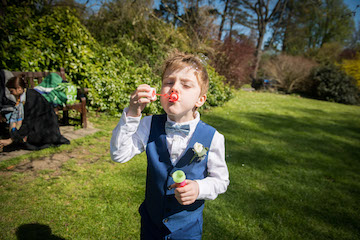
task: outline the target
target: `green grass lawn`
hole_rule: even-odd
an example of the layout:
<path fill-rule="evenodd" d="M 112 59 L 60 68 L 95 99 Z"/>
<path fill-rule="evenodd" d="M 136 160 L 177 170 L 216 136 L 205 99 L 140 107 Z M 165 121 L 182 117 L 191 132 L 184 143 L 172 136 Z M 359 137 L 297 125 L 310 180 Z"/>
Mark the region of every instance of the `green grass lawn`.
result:
<path fill-rule="evenodd" d="M 230 173 L 230 184 L 227 192 L 213 201 L 207 201 L 204 213 L 204 239 L 359 239 L 360 233 L 360 107 L 313 100 L 293 96 L 240 91 L 236 93 L 234 98 L 222 107 L 212 109 L 201 116 L 203 120 L 218 129 L 226 137 L 226 158 Z M 46 228 L 54 235 L 66 239 L 139 239 L 140 218 L 137 210 L 144 197 L 146 166 L 146 158 L 143 153 L 124 165 L 112 162 L 109 155 L 109 144 L 111 132 L 119 119 L 103 115 L 97 118 L 93 116 L 89 119 L 103 131 L 89 137 L 73 141 L 70 145 L 41 151 L 0 163 L 0 239 L 19 239 L 23 233 L 34 234 L 36 226 Z M 20 171 L 6 170 L 7 167 L 60 153 L 70 157 L 59 169 L 35 171 Z"/>

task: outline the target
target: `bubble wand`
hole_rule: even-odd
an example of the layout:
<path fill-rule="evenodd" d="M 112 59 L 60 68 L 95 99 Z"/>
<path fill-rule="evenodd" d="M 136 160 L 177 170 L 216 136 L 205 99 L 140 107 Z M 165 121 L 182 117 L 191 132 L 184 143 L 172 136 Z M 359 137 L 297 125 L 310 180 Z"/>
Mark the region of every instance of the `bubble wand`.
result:
<path fill-rule="evenodd" d="M 186 184 L 186 180 L 185 182 L 186 177 L 185 173 L 181 170 L 179 170 L 175 171 L 172 175 L 172 177 L 175 183 L 177 183 L 178 187 L 184 187 Z"/>
<path fill-rule="evenodd" d="M 169 94 L 160 94 L 156 93 L 156 89 L 154 88 L 152 88 L 152 96 L 151 100 L 155 100 L 155 99 L 156 94 L 158 96 L 162 96 L 168 98 L 169 98 L 169 102 L 174 102 L 178 101 L 179 97 L 179 96 L 176 92 L 172 92 L 169 96 Z"/>

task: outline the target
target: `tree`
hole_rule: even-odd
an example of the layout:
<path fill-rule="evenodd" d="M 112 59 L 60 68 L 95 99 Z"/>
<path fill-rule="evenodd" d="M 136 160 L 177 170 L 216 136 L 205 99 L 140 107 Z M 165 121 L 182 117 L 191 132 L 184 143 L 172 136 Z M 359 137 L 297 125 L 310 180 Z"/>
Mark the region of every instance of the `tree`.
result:
<path fill-rule="evenodd" d="M 179 5 L 178 1 L 174 0 L 161 0 L 160 4 L 160 8 L 157 10 L 155 10 L 155 14 L 164 19 L 166 22 L 171 23 L 175 26 L 179 20 L 178 21 L 179 15 Z"/>
<path fill-rule="evenodd" d="M 264 39 L 265 34 L 267 29 L 268 23 L 273 20 L 274 16 L 279 12 L 284 11 L 284 6 L 286 6 L 287 0 L 278 0 L 274 2 L 270 0 L 257 0 L 255 1 L 243 0 L 243 3 L 246 9 L 253 12 L 256 17 L 254 25 L 257 30 L 258 35 L 255 53 L 255 64 L 253 73 L 251 78 L 256 78 L 262 53 L 262 47 Z"/>
<path fill-rule="evenodd" d="M 254 55 L 254 43 L 247 37 L 243 35 L 236 36 L 226 36 L 223 42 L 215 41 L 214 47 L 215 51 L 215 54 L 210 56 L 213 65 L 214 65 L 217 72 L 226 77 L 226 82 L 237 88 L 251 81 L 249 77 L 252 71 L 252 66 Z"/>
<path fill-rule="evenodd" d="M 284 30 L 286 26 L 286 24 L 291 18 L 291 11 L 288 10 L 291 9 L 291 4 L 292 0 L 288 0 L 287 2 L 283 0 L 281 8 L 284 11 L 279 11 L 275 13 L 273 19 L 269 24 L 270 28 L 272 32 L 271 38 L 266 41 L 265 45 L 265 49 L 278 49 L 279 42 L 280 38 L 281 35 L 284 34 Z"/>
<path fill-rule="evenodd" d="M 250 17 L 249 13 L 245 12 L 240 6 L 241 6 L 241 1 L 239 0 L 225 0 L 225 5 L 222 14 L 219 14 L 221 18 L 221 22 L 219 27 L 218 40 L 221 40 L 224 31 L 227 31 L 230 38 L 231 39 L 233 32 L 234 26 L 236 25 L 240 25 L 248 27 L 250 26 L 248 19 Z M 228 27 L 229 25 L 229 29 L 225 29 L 226 22 L 229 22 Z"/>
<path fill-rule="evenodd" d="M 350 48 L 355 49 L 356 49 L 360 50 L 360 22 L 359 20 L 357 29 L 354 30 L 349 46 Z"/>
<path fill-rule="evenodd" d="M 94 37 L 99 41 L 108 45 L 114 44 L 120 36 L 127 35 L 133 40 L 137 40 L 141 36 L 145 34 L 143 32 L 152 11 L 152 7 L 153 1 L 151 0 L 142 1 L 124 0 L 117 0 L 109 2 L 105 2 L 100 8 L 98 12 L 94 14 L 86 21 L 86 25 Z"/>
<path fill-rule="evenodd" d="M 154 10 L 156 16 L 160 18 L 165 20 L 166 22 L 171 23 L 177 28 L 185 31 L 191 39 L 192 47 L 195 49 L 199 49 L 200 52 L 205 47 L 204 43 L 208 41 L 211 37 L 212 38 L 216 31 L 214 22 L 216 19 L 218 13 L 217 9 L 213 8 L 211 4 L 202 4 L 206 1 L 202 0 L 191 0 L 183 1 L 165 0 L 161 0 L 159 8 Z"/>
<path fill-rule="evenodd" d="M 283 18 L 279 25 L 280 27 L 279 31 L 273 30 L 273 40 L 280 46 L 282 46 L 282 51 L 293 55 L 302 54 L 311 49 L 317 49 L 328 43 L 337 42 L 343 45 L 347 45 L 354 28 L 354 25 L 350 11 L 343 2 L 343 0 L 289 0 L 284 11 Z M 277 19 L 276 14 L 274 19 Z"/>
<path fill-rule="evenodd" d="M 204 5 L 200 6 L 201 0 L 195 1 L 188 1 L 184 6 L 184 13 L 180 17 L 181 20 L 179 25 L 185 29 L 192 40 L 193 48 L 197 48 L 200 49 L 206 47 L 204 43 L 215 36 L 216 31 L 214 22 L 215 22 L 217 15 L 217 10 L 212 7 L 213 6 L 208 5 Z"/>
<path fill-rule="evenodd" d="M 227 16 L 228 12 L 229 4 L 230 4 L 230 0 L 225 0 L 225 4 L 223 12 L 221 15 L 221 22 L 219 27 L 219 31 L 218 40 L 221 40 L 223 29 Z"/>

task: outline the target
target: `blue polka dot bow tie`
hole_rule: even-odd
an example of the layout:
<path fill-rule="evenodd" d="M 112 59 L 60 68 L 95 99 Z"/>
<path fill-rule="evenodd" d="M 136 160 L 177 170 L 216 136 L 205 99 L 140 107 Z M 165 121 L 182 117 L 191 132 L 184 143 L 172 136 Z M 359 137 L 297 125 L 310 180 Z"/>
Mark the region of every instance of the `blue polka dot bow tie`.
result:
<path fill-rule="evenodd" d="M 165 130 L 166 134 L 182 133 L 186 135 L 188 135 L 190 131 L 190 126 L 189 124 L 181 125 L 176 125 L 169 122 L 166 122 L 165 125 Z"/>

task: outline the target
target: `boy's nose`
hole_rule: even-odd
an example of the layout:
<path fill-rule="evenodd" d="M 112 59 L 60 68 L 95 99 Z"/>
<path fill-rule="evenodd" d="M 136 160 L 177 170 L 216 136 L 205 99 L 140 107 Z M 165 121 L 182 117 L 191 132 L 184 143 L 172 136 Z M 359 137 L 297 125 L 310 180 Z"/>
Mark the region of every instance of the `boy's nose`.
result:
<path fill-rule="evenodd" d="M 179 85 L 180 84 L 176 83 L 172 86 L 171 91 L 171 92 L 175 92 L 178 93 L 179 91 L 178 92 L 179 86 Z"/>

